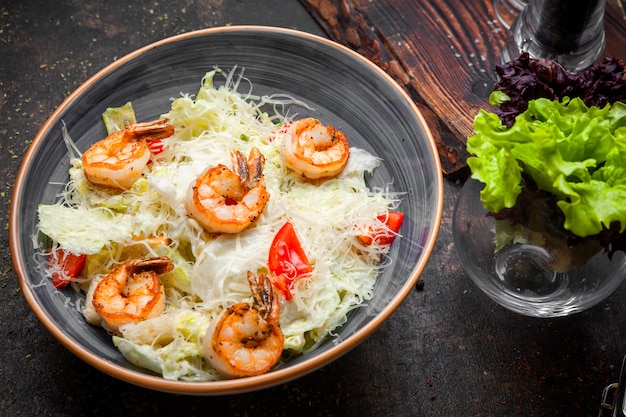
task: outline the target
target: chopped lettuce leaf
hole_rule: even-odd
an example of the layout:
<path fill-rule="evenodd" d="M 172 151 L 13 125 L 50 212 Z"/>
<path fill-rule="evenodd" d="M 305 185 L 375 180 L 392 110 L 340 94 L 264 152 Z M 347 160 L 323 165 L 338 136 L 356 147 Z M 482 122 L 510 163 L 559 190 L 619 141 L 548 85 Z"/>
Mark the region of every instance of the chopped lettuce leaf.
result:
<path fill-rule="evenodd" d="M 78 254 L 98 254 L 103 247 L 112 241 L 123 241 L 132 235 L 132 222 L 130 216 L 121 214 L 114 214 L 106 210 L 92 210 L 81 207 L 69 207 L 61 205 L 47 205 L 41 204 L 38 208 L 40 222 L 39 227 L 40 231 L 55 241 L 66 250 Z"/>
<path fill-rule="evenodd" d="M 508 101 L 510 101 L 510 97 L 505 93 L 502 91 L 496 90 L 491 93 L 489 97 L 489 104 L 493 106 L 497 106 Z"/>
<path fill-rule="evenodd" d="M 124 337 L 113 336 L 113 341 L 115 345 L 129 362 L 162 375 L 165 379 L 197 381 L 215 379 L 215 376 L 209 377 L 207 372 L 203 370 L 203 360 L 204 354 L 201 344 L 203 333 L 209 325 L 209 317 L 193 311 L 177 311 L 135 324 L 126 324 L 122 330 Z M 150 333 L 157 335 L 151 343 L 147 343 L 142 339 L 151 339 Z M 165 338 L 162 333 L 166 333 Z"/>
<path fill-rule="evenodd" d="M 133 107 L 131 102 L 128 102 L 121 107 L 111 108 L 107 108 L 102 115 L 103 120 L 108 134 L 125 129 L 125 125 L 137 123 Z"/>

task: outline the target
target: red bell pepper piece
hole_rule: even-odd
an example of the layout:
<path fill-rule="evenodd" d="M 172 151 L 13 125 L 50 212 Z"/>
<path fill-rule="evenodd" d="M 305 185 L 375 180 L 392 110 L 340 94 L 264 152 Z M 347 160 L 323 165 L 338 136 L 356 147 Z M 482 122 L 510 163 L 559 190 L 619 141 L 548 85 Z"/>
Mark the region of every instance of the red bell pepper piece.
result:
<path fill-rule="evenodd" d="M 59 248 L 60 249 L 56 249 L 55 256 L 50 255 L 48 265 L 51 272 L 52 283 L 55 288 L 61 288 L 71 283 L 70 278 L 74 278 L 80 275 L 85 264 L 86 259 L 86 255 L 82 254 L 77 255 Z"/>
<path fill-rule="evenodd" d="M 153 155 L 157 155 L 165 150 L 165 146 L 161 139 L 157 139 L 155 140 L 151 140 L 147 141 L 147 144 L 150 151 Z"/>
<path fill-rule="evenodd" d="M 292 290 L 296 280 L 309 275 L 312 271 L 312 267 L 303 249 L 292 225 L 290 222 L 286 222 L 277 233 L 270 247 L 268 261 L 268 267 L 272 276 L 272 283 L 285 297 L 289 301 L 292 297 Z"/>

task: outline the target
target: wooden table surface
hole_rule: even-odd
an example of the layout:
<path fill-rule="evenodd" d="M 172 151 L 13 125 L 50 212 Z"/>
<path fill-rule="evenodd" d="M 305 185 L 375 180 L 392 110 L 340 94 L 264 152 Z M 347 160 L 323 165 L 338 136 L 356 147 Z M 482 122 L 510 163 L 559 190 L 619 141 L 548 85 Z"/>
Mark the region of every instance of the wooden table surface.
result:
<path fill-rule="evenodd" d="M 618 378 L 621 361 L 626 351 L 626 286 L 595 307 L 572 317 L 550 320 L 529 318 L 509 312 L 490 300 L 470 282 L 460 265 L 451 236 L 451 217 L 461 184 L 448 175 L 445 185 L 445 205 L 439 238 L 419 285 L 401 306 L 373 335 L 352 351 L 322 369 L 284 385 L 252 393 L 219 397 L 191 397 L 154 392 L 119 381 L 88 366 L 58 343 L 39 322 L 23 298 L 10 260 L 7 227 L 0 228 L 0 416 L 225 416 L 498 416 L 596 416 L 604 387 Z M 40 126 L 69 93 L 107 64 L 140 47 L 169 36 L 201 28 L 231 24 L 260 24 L 294 28 L 334 38 L 311 10 L 308 0 L 170 0 L 156 3 L 152 0 L 60 0 L 53 2 L 26 0 L 0 3 L 0 211 L 7 222 L 10 194 L 22 157 Z M 488 69 L 498 57 L 481 42 L 474 42 L 472 30 L 453 17 L 455 12 L 477 13 L 476 25 L 486 36 L 501 39 L 504 35 L 488 4 L 481 1 L 439 0 L 406 2 L 353 0 L 349 5 L 368 17 L 373 9 L 380 11 L 376 33 L 386 29 L 388 46 L 394 43 L 393 55 L 400 75 L 410 60 L 416 58 L 431 79 L 454 68 L 441 68 L 445 56 L 455 56 L 455 67 L 460 74 L 475 73 L 486 83 L 490 76 L 475 68 Z M 416 97 L 435 125 L 465 133 L 472 108 L 442 116 L 424 98 Z M 448 28 L 446 36 L 436 33 L 421 39 L 388 35 L 402 22 L 416 28 L 437 24 Z M 438 61 L 420 55 L 426 46 L 442 54 Z M 384 48 L 365 37 L 362 46 L 384 53 Z M 412 6 L 417 10 L 410 21 L 403 17 L 402 7 Z M 370 22 L 361 20 L 363 34 L 374 29 Z M 403 55 L 402 45 L 408 45 L 417 56 Z M 412 73 L 411 83 L 417 84 L 422 76 Z M 477 85 L 476 94 L 483 94 L 485 86 Z M 349 9 L 344 16 L 356 16 Z"/>
<path fill-rule="evenodd" d="M 496 17 L 493 0 L 436 0 L 432 1 L 410 0 L 373 1 L 369 0 L 301 0 L 332 39 L 356 50 L 376 62 L 397 80 L 412 96 L 426 116 L 438 142 L 444 173 L 450 177 L 463 177 L 467 174 L 465 144 L 465 139 L 473 133 L 472 121 L 477 110 L 488 106 L 488 96 L 496 80 L 495 65 L 501 62 L 501 50 L 508 32 Z M 606 41 L 606 55 L 626 57 L 626 23 L 623 12 L 614 0 L 608 0 L 605 19 Z"/>

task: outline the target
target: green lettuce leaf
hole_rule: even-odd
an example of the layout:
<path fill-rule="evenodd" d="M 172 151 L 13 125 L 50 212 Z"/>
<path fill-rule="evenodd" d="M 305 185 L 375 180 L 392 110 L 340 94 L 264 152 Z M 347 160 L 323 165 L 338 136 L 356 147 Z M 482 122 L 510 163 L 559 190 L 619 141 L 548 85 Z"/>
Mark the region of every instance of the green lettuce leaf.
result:
<path fill-rule="evenodd" d="M 138 123 L 137 122 L 133 107 L 131 102 L 128 102 L 120 107 L 108 108 L 101 114 L 108 134 L 110 134 L 124 129 L 126 125 Z"/>
<path fill-rule="evenodd" d="M 584 237 L 597 234 L 615 222 L 619 222 L 621 233 L 626 227 L 626 132 L 626 104 L 619 102 L 600 108 L 586 106 L 579 98 L 565 99 L 561 102 L 540 98 L 529 102 L 527 110 L 516 117 L 515 122 L 510 129 L 504 126 L 497 115 L 483 110 L 479 111 L 474 122 L 475 135 L 467 139 L 467 150 L 472 155 L 467 162 L 474 178 L 486 184 L 480 196 L 485 208 L 495 213 L 514 206 L 521 191 L 522 177 L 527 176 L 542 190 L 553 194 L 565 216 L 565 228 L 577 236 Z"/>

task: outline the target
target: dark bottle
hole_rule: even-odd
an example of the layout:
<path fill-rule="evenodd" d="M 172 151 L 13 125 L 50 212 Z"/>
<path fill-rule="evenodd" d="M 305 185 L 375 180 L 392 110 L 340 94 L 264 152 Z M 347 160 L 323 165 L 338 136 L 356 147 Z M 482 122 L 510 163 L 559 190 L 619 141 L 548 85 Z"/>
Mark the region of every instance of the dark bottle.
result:
<path fill-rule="evenodd" d="M 533 57 L 557 60 L 569 71 L 579 71 L 588 67 L 604 53 L 605 42 L 604 23 L 605 0 L 530 0 L 526 8 L 522 11 L 512 27 L 503 56 L 505 60 L 516 58 L 521 52 L 527 52 Z"/>

